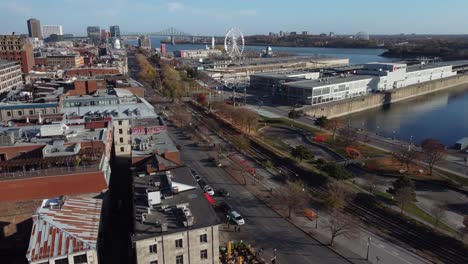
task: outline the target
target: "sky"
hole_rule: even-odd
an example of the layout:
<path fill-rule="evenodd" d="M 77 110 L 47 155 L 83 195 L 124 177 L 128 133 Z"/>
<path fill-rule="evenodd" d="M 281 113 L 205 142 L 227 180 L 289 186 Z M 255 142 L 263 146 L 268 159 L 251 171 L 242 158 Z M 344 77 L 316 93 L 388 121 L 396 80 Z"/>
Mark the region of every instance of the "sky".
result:
<path fill-rule="evenodd" d="M 308 31 L 313 34 L 333 32 L 337 34 L 354 34 L 360 31 L 365 31 L 371 34 L 398 34 L 402 33 L 435 34 L 468 34 L 468 0 L 397 0 L 387 1 L 365 0 L 328 0 L 324 1 L 310 0 L 230 0 L 89 0 L 0 0 L 0 34 L 15 32 L 19 33 L 27 33 L 26 19 L 33 17 L 39 19 L 42 25 L 63 25 L 64 33 L 72 33 L 79 36 L 86 34 L 86 27 L 92 25 L 100 26 L 108 29 L 110 25 L 119 25 L 122 32 L 158 32 L 170 27 L 195 35 L 223 35 L 229 28 L 238 27 L 245 34 L 268 34 L 268 32 L 291 31 Z"/>

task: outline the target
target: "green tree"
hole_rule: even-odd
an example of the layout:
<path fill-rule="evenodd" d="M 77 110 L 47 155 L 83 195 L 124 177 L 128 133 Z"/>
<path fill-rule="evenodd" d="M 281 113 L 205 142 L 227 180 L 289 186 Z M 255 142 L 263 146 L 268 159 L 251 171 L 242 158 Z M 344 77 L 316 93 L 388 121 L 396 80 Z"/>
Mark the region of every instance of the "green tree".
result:
<path fill-rule="evenodd" d="M 314 159 L 312 158 L 314 157 L 312 153 L 307 147 L 301 145 L 296 147 L 292 150 L 291 151 L 291 155 L 295 158 L 301 160 L 299 161 L 306 160 Z"/>
<path fill-rule="evenodd" d="M 250 141 L 245 137 L 241 135 L 240 136 L 236 136 L 233 140 L 233 142 L 232 142 L 236 148 L 242 151 L 248 149 L 250 146 Z"/>
<path fill-rule="evenodd" d="M 328 120 L 329 119 L 325 116 L 320 116 L 322 117 L 318 117 L 315 121 L 315 125 L 320 126 L 318 127 L 324 128 Z"/>
<path fill-rule="evenodd" d="M 413 199 L 415 198 L 415 189 L 414 184 L 410 178 L 406 176 L 403 176 L 399 178 L 394 182 L 392 183 L 392 187 L 387 190 L 387 192 L 391 194 L 396 195 L 397 192 L 402 189 L 407 188 L 411 191 Z"/>
<path fill-rule="evenodd" d="M 288 113 L 288 117 L 292 119 L 295 119 L 301 117 L 302 113 L 301 111 L 298 111 L 294 109 L 292 110 Z"/>
<path fill-rule="evenodd" d="M 329 176 L 338 180 L 346 180 L 354 177 L 354 175 L 343 166 L 339 165 L 335 163 L 327 163 L 321 167 L 321 170 L 327 173 Z"/>

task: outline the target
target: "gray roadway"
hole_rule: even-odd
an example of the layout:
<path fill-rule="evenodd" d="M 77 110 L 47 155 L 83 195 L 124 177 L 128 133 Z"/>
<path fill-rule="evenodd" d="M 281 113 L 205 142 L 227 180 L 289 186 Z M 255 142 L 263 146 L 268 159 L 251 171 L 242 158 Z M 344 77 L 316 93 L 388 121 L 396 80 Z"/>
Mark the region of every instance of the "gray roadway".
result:
<path fill-rule="evenodd" d="M 246 223 L 241 229 L 241 233 L 235 233 L 231 230 L 221 231 L 221 238 L 240 239 L 253 244 L 257 249 L 261 247 L 265 249 L 264 257 L 268 261 L 273 255 L 273 249 L 277 250 L 277 263 L 331 263 L 336 264 L 349 262 L 334 252 L 292 225 L 258 200 L 247 190 L 232 179 L 224 170 L 204 161 L 210 157 L 208 152 L 192 145 L 193 142 L 185 139 L 172 129 L 170 129 L 176 143 L 184 146 L 181 156 L 184 163 L 194 169 L 201 175 L 203 179 L 215 189 L 224 188 L 230 192 L 231 196 L 228 200 L 229 204 L 239 211 L 246 221 Z M 220 201 L 219 196 L 214 199 Z"/>

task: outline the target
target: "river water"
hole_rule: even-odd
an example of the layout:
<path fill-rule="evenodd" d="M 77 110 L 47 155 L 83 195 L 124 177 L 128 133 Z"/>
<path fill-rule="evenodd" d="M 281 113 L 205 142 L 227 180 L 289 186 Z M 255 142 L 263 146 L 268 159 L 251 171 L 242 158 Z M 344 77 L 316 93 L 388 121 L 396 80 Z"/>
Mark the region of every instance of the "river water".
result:
<path fill-rule="evenodd" d="M 361 128 L 389 137 L 394 137 L 418 144 L 426 138 L 434 138 L 439 140 L 447 146 L 451 146 L 457 141 L 463 137 L 468 137 L 468 85 L 465 85 L 438 92 L 413 99 L 393 104 L 387 109 L 379 108 L 359 113 L 353 114 L 344 118 L 349 122 L 352 127 Z"/>
<path fill-rule="evenodd" d="M 380 62 L 387 61 L 391 61 L 390 59 L 378 56 L 387 50 L 383 49 L 356 49 L 334 48 L 297 47 L 272 47 L 273 51 L 293 53 L 296 56 L 306 56 L 325 57 L 346 58 L 350 58 L 350 64 L 360 64 L 379 61 Z M 165 46 L 167 51 L 200 49 L 205 49 L 207 45 L 197 44 L 183 44 L 169 45 L 169 44 Z M 160 41 L 165 38 L 159 37 L 151 37 L 151 42 L 153 47 L 158 48 L 160 47 Z M 245 46 L 245 50 L 249 50 L 259 52 L 259 53 L 267 47 L 259 46 Z M 125 40 L 124 44 L 138 45 L 138 41 L 135 39 Z"/>

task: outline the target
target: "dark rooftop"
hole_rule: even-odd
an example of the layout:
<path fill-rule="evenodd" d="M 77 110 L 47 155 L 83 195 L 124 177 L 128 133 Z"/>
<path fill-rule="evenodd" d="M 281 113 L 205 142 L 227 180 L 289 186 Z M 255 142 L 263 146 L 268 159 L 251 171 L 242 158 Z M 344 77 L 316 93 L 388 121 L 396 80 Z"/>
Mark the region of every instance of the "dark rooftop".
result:
<path fill-rule="evenodd" d="M 208 201 L 187 167 L 180 167 L 169 171 L 149 173 L 143 172 L 134 172 L 134 210 L 135 216 L 134 221 L 134 228 L 132 240 L 136 241 L 148 238 L 160 236 L 187 230 L 202 228 L 220 224 L 220 221 L 213 208 Z"/>

